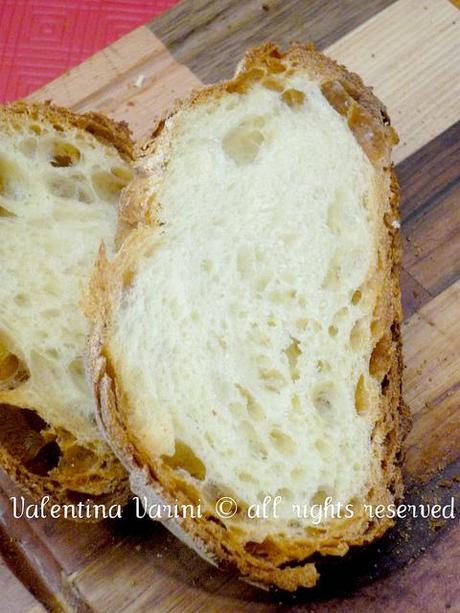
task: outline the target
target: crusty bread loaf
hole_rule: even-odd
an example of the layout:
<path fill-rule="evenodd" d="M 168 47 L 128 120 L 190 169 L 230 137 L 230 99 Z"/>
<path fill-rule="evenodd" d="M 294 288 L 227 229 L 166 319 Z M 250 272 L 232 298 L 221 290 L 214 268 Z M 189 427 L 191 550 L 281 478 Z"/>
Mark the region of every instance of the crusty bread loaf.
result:
<path fill-rule="evenodd" d="M 211 562 L 234 567 L 250 582 L 292 590 L 317 583 L 314 555 L 344 555 L 350 546 L 370 543 L 393 523 L 388 519 L 371 519 L 364 505 L 391 504 L 403 494 L 400 470 L 401 442 L 408 422 L 401 398 L 398 190 L 391 163 L 391 149 L 397 138 L 383 106 L 361 80 L 309 46 L 294 45 L 284 54 L 272 43 L 248 52 L 233 80 L 199 90 L 177 107 L 140 151 L 136 178 L 123 193 L 121 223 L 127 238 L 112 263 L 101 253 L 86 310 L 92 321 L 90 357 L 101 423 L 130 473 L 132 490 L 150 503 L 201 504 L 203 517 L 166 520 L 166 525 Z M 329 496 L 334 504 L 350 505 L 352 517 L 303 518 L 304 510 L 326 504 Z M 275 518 L 273 507 L 266 518 L 252 519 L 248 515 L 259 511 L 266 496 L 281 497 Z M 231 500 L 218 511 L 215 503 L 223 497 L 235 499 L 239 510 L 231 518 L 221 516 L 231 510 Z"/>
<path fill-rule="evenodd" d="M 92 391 L 85 378 L 83 358 L 87 325 L 79 304 L 81 290 L 86 286 L 101 240 L 112 250 L 117 222 L 118 193 L 131 177 L 132 145 L 127 128 L 96 114 L 77 115 L 51 105 L 16 103 L 0 109 L 0 250 L 1 257 L 0 309 L 0 464 L 36 498 L 49 494 L 53 502 L 68 503 L 90 500 L 99 503 L 125 500 L 128 493 L 126 473 L 102 437 L 95 421 Z"/>

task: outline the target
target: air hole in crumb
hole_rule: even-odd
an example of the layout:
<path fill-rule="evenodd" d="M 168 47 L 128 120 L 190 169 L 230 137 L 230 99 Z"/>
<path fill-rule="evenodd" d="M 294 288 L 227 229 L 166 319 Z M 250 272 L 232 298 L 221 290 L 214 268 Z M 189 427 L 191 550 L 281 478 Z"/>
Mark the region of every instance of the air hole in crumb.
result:
<path fill-rule="evenodd" d="M 335 388 L 333 382 L 325 382 L 317 385 L 314 389 L 312 394 L 312 398 L 314 406 L 321 414 L 328 416 L 333 410 L 334 404 Z"/>
<path fill-rule="evenodd" d="M 18 306 L 22 306 L 21 307 L 30 305 L 30 300 L 28 296 L 24 294 L 20 293 L 13 298 L 15 302 Z"/>
<path fill-rule="evenodd" d="M 386 395 L 389 388 L 390 382 L 388 375 L 387 373 L 383 378 L 381 384 L 381 388 L 383 396 L 384 395 Z"/>
<path fill-rule="evenodd" d="M 379 320 L 373 320 L 371 323 L 370 330 L 372 337 L 376 338 L 375 337 L 377 336 L 380 329 L 381 324 L 380 324 Z"/>
<path fill-rule="evenodd" d="M 12 218 L 17 216 L 13 213 L 13 212 L 9 210 L 4 206 L 1 206 L 0 204 L 0 218 Z"/>
<path fill-rule="evenodd" d="M 205 272 L 209 273 L 212 272 L 213 264 L 211 260 L 206 259 L 201 262 L 201 269 Z"/>
<path fill-rule="evenodd" d="M 81 156 L 79 149 L 73 145 L 67 142 L 59 140 L 56 140 L 51 143 L 51 156 L 50 163 L 52 166 L 57 168 L 64 167 L 64 168 L 76 165 L 79 161 Z"/>
<path fill-rule="evenodd" d="M 277 450 L 281 452 L 290 454 L 295 452 L 296 448 L 296 443 L 293 438 L 279 429 L 273 429 L 270 433 L 270 438 L 273 445 Z"/>
<path fill-rule="evenodd" d="M 315 441 L 315 447 L 320 453 L 324 453 L 328 451 L 329 450 L 329 446 L 327 442 L 321 439 L 319 439 Z"/>
<path fill-rule="evenodd" d="M 299 107 L 304 103 L 305 97 L 304 92 L 293 88 L 291 88 L 284 91 L 281 95 L 282 101 L 286 103 L 289 107 L 294 109 Z"/>
<path fill-rule="evenodd" d="M 346 307 L 342 307 L 335 315 L 335 319 L 342 319 L 348 316 L 348 308 Z"/>
<path fill-rule="evenodd" d="M 333 200 L 329 206 L 327 212 L 327 224 L 330 229 L 334 234 L 339 235 L 341 234 L 344 225 L 342 215 L 343 217 L 343 196 L 341 192 L 337 192 Z"/>
<path fill-rule="evenodd" d="M 281 304 L 285 302 L 285 298 L 282 292 L 278 290 L 273 290 L 275 291 L 271 291 L 268 297 L 274 304 Z"/>
<path fill-rule="evenodd" d="M 222 144 L 223 149 L 226 155 L 239 165 L 243 165 L 248 164 L 254 161 L 264 140 L 264 135 L 261 130 L 254 126 L 254 119 L 247 119 L 228 132 L 223 139 Z"/>
<path fill-rule="evenodd" d="M 267 89 L 272 90 L 278 92 L 282 92 L 284 88 L 283 84 L 277 79 L 273 77 L 269 76 L 266 76 L 261 82 L 262 86 L 266 88 Z"/>
<path fill-rule="evenodd" d="M 276 491 L 275 496 L 280 496 L 281 498 L 281 502 L 285 500 L 288 501 L 292 500 L 294 496 L 292 491 L 288 488 L 284 487 L 285 488 L 281 488 Z"/>
<path fill-rule="evenodd" d="M 164 463 L 174 469 L 181 469 L 186 471 L 193 477 L 201 481 L 205 480 L 206 474 L 206 467 L 200 458 L 195 454 L 191 448 L 180 440 L 176 438 L 175 445 L 175 453 L 171 456 L 162 456 Z"/>
<path fill-rule="evenodd" d="M 330 337 L 334 337 L 337 336 L 338 332 L 338 330 L 337 326 L 333 325 L 330 325 L 328 329 L 328 333 Z"/>
<path fill-rule="evenodd" d="M 336 80 L 329 80 L 331 81 L 326 81 L 321 84 L 321 89 L 322 93 L 328 101 L 331 106 L 342 116 L 346 116 L 351 108 L 353 101 L 352 97 L 347 92 L 340 81 Z"/>
<path fill-rule="evenodd" d="M 355 406 L 357 414 L 362 414 L 367 408 L 367 398 L 364 379 L 363 375 L 361 375 L 358 380 L 355 390 Z"/>
<path fill-rule="evenodd" d="M 13 161 L 3 156 L 0 156 L 0 195 L 4 196 L 13 200 L 19 199 L 22 197 L 24 180 L 20 167 Z"/>
<path fill-rule="evenodd" d="M 55 441 L 51 441 L 47 443 L 40 449 L 35 457 L 25 463 L 25 467 L 31 472 L 39 476 L 47 476 L 52 470 L 58 466 L 62 453 L 58 443 Z"/>
<path fill-rule="evenodd" d="M 302 408 L 300 400 L 298 395 L 294 394 L 291 398 L 292 414 L 300 416 L 302 415 Z"/>
<path fill-rule="evenodd" d="M 41 314 L 46 318 L 55 318 L 59 316 L 60 316 L 60 311 L 57 309 L 49 308 L 51 309 L 45 309 Z"/>
<path fill-rule="evenodd" d="M 338 288 L 341 280 L 341 268 L 339 262 L 338 255 L 335 255 L 331 260 L 326 274 L 322 283 L 323 289 L 333 290 Z"/>
<path fill-rule="evenodd" d="M 86 178 L 82 173 L 76 172 L 72 174 L 63 176 L 59 174 L 50 174 L 47 179 L 48 188 L 51 193 L 56 196 L 67 199 L 77 199 L 85 203 L 89 203 L 93 201 L 91 189 Z"/>
<path fill-rule="evenodd" d="M 292 469 L 290 474 L 291 478 L 295 481 L 301 481 L 303 480 L 305 476 L 305 472 L 303 468 L 295 467 L 297 468 Z"/>
<path fill-rule="evenodd" d="M 21 364 L 21 360 L 15 355 L 11 353 L 3 354 L 0 358 L 0 390 L 7 390 L 14 389 L 19 384 L 29 377 L 28 373 L 25 367 Z"/>
<path fill-rule="evenodd" d="M 12 390 L 16 388 L 30 377 L 29 371 L 26 365 L 10 348 L 6 337 L 0 334 L 0 391 L 8 390 Z"/>
<path fill-rule="evenodd" d="M 329 372 L 331 369 L 330 363 L 325 360 L 318 360 L 315 366 L 317 371 L 320 372 Z"/>
<path fill-rule="evenodd" d="M 47 181 L 49 191 L 54 195 L 60 197 L 68 199 L 75 197 L 76 187 L 74 182 L 68 178 L 64 177 L 51 176 Z"/>
<path fill-rule="evenodd" d="M 105 200 L 116 202 L 121 191 L 127 184 L 127 180 L 119 177 L 111 173 L 103 171 L 97 171 L 92 174 L 92 184 L 98 196 Z"/>
<path fill-rule="evenodd" d="M 298 360 L 302 352 L 300 348 L 300 342 L 298 339 L 291 337 L 291 342 L 289 346 L 284 351 L 287 357 L 289 368 L 289 370 L 292 381 L 298 380 L 300 376 L 298 368 Z"/>
<path fill-rule="evenodd" d="M 35 411 L 28 409 L 5 404 L 0 404 L 0 443 L 4 449 L 15 457 L 19 461 L 25 465 L 34 459 L 46 443 L 46 439 L 41 433 L 47 429 L 47 424 Z"/>
<path fill-rule="evenodd" d="M 87 188 L 82 186 L 78 186 L 77 191 L 77 199 L 81 202 L 86 204 L 90 204 L 95 201 L 92 192 L 89 187 Z"/>
<path fill-rule="evenodd" d="M 230 403 L 229 405 L 229 409 L 232 415 L 238 419 L 244 417 L 245 415 L 245 408 L 243 404 L 239 403 Z"/>
<path fill-rule="evenodd" d="M 362 294 L 360 290 L 357 290 L 353 293 L 352 298 L 352 303 L 353 305 L 357 305 L 360 301 L 362 297 Z"/>
<path fill-rule="evenodd" d="M 355 322 L 350 333 L 350 346 L 354 351 L 358 351 L 363 345 L 366 339 L 365 331 L 364 327 L 364 323 L 361 319 Z"/>
<path fill-rule="evenodd" d="M 238 473 L 238 476 L 241 481 L 251 483 L 257 483 L 257 481 L 254 477 L 254 476 L 247 472 L 243 471 L 242 471 Z"/>
<path fill-rule="evenodd" d="M 211 434 L 209 432 L 205 432 L 205 438 L 210 447 L 213 449 L 215 448 L 214 441 Z"/>
<path fill-rule="evenodd" d="M 256 284 L 256 290 L 259 292 L 263 292 L 271 281 L 271 276 L 267 273 L 265 273 L 260 275 L 257 279 Z"/>
<path fill-rule="evenodd" d="M 61 474 L 66 473 L 86 475 L 99 463 L 99 459 L 95 453 L 92 450 L 77 444 L 73 444 L 65 449 L 65 451 L 59 465 L 59 470 Z"/>
<path fill-rule="evenodd" d="M 285 71 L 286 70 L 286 66 L 278 59 L 273 57 L 268 57 L 265 61 L 268 67 L 270 73 L 280 73 Z"/>
<path fill-rule="evenodd" d="M 234 79 L 228 83 L 227 88 L 228 93 L 234 93 L 245 94 L 248 90 L 251 84 L 252 83 L 260 80 L 265 74 L 265 70 L 261 68 L 254 68 L 240 74 Z"/>
<path fill-rule="evenodd" d="M 18 148 L 26 157 L 31 158 L 35 156 L 37 150 L 38 144 L 37 139 L 33 137 L 29 137 L 22 141 L 18 144 Z"/>
<path fill-rule="evenodd" d="M 257 402 L 253 395 L 245 388 L 242 386 L 238 385 L 236 386 L 246 401 L 246 408 L 249 416 L 256 421 L 265 419 L 265 412 L 261 405 Z"/>
<path fill-rule="evenodd" d="M 326 491 L 322 489 L 318 489 L 316 493 L 312 496 L 311 501 L 311 505 L 318 505 L 323 506 L 325 503 L 328 496 L 328 495 Z"/>
<path fill-rule="evenodd" d="M 275 369 L 265 368 L 260 368 L 258 372 L 259 372 L 259 377 L 267 389 L 273 392 L 279 393 L 282 388 L 286 386 L 286 381 L 282 373 Z"/>
<path fill-rule="evenodd" d="M 372 352 L 369 364 L 369 371 L 371 376 L 379 378 L 386 374 L 389 369 L 392 345 L 391 344 L 391 338 L 389 334 L 385 334 L 378 342 L 375 346 Z"/>
<path fill-rule="evenodd" d="M 111 167 L 111 173 L 121 181 L 125 186 L 133 179 L 134 173 L 132 169 L 128 167 L 117 167 Z"/>
<path fill-rule="evenodd" d="M 253 425 L 248 420 L 243 420 L 240 424 L 241 431 L 243 432 L 244 436 L 248 442 L 249 448 L 253 454 L 260 457 L 264 459 L 268 456 L 267 451 L 264 445 L 260 439 Z"/>
<path fill-rule="evenodd" d="M 306 318 L 300 318 L 302 319 L 298 319 L 296 323 L 297 328 L 301 330 L 305 330 L 307 328 L 308 324 L 308 319 Z"/>
<path fill-rule="evenodd" d="M 68 366 L 68 370 L 72 380 L 77 387 L 82 391 L 87 391 L 87 386 L 83 361 L 84 360 L 80 357 L 71 361 Z"/>
<path fill-rule="evenodd" d="M 48 294 L 49 295 L 56 296 L 60 296 L 60 289 L 58 285 L 52 281 L 50 281 L 44 284 L 43 288 L 44 292 Z"/>
<path fill-rule="evenodd" d="M 124 289 L 128 289 L 132 284 L 135 276 L 135 272 L 130 269 L 126 269 L 128 270 L 123 271 L 122 278 L 122 285 Z"/>
<path fill-rule="evenodd" d="M 303 308 L 305 308 L 307 304 L 305 297 L 300 295 L 298 298 L 299 307 L 300 305 Z"/>

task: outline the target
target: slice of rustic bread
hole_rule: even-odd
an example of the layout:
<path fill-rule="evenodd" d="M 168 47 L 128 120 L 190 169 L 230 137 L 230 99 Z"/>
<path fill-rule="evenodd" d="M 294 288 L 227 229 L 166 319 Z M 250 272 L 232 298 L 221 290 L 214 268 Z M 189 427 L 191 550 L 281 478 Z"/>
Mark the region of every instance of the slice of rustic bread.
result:
<path fill-rule="evenodd" d="M 77 115 L 51 105 L 16 103 L 0 109 L 0 244 L 1 263 L 0 302 L 0 464 L 36 498 L 48 493 L 54 502 L 107 502 L 124 500 L 127 495 L 126 473 L 103 439 L 95 422 L 93 396 L 85 378 L 83 357 L 87 325 L 79 305 L 81 291 L 86 283 L 102 239 L 110 251 L 114 246 L 119 191 L 131 178 L 132 143 L 127 129 L 97 114 Z"/>
<path fill-rule="evenodd" d="M 130 473 L 132 490 L 150 502 L 202 504 L 203 517 L 166 521 L 168 527 L 213 562 L 233 565 L 248 580 L 264 586 L 274 585 L 288 590 L 315 585 L 318 575 L 311 557 L 315 554 L 343 555 L 350 546 L 371 542 L 388 528 L 390 519 L 371 520 L 363 505 L 388 504 L 401 496 L 400 449 L 406 422 L 401 397 L 398 189 L 391 167 L 391 148 L 397 139 L 383 106 L 358 78 L 308 46 L 295 45 L 286 54 L 270 43 L 247 53 L 234 80 L 200 90 L 182 104 L 159 127 L 141 151 L 136 176 L 122 199 L 122 227 L 133 227 L 112 264 L 101 254 L 87 307 L 92 322 L 91 363 L 102 425 Z M 303 517 L 304 511 L 329 502 L 349 506 L 352 516 L 329 518 Z M 268 496 L 280 497 L 276 516 L 273 507 L 266 518 L 250 518 Z M 222 496 L 234 499 L 238 511 L 230 518 L 231 501 L 215 507 Z"/>

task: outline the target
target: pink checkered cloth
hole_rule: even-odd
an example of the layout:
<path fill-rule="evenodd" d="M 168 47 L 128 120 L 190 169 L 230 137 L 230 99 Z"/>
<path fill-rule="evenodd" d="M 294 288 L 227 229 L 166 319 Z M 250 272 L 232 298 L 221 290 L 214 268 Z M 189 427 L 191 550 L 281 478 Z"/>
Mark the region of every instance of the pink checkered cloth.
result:
<path fill-rule="evenodd" d="M 165 10 L 175 4 L 178 0 L 153 0 L 149 1 L 127 0 L 0 0 L 0 102 L 5 102 L 24 97 L 122 36 L 135 28 L 148 22 Z"/>

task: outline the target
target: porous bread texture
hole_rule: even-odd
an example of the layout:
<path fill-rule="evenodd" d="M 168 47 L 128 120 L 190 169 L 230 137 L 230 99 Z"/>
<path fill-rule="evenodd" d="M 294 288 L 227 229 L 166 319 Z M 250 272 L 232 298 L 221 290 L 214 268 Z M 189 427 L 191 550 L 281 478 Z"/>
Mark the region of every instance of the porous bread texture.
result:
<path fill-rule="evenodd" d="M 211 561 L 234 566 L 249 581 L 291 590 L 314 585 L 319 575 L 309 559 L 314 553 L 344 555 L 350 546 L 370 542 L 385 531 L 392 521 L 369 519 L 363 504 L 388 504 L 401 496 L 400 451 L 407 420 L 400 394 L 400 356 L 399 237 L 394 222 L 398 216 L 398 189 L 391 169 L 390 150 L 396 139 L 383 106 L 358 78 L 308 46 L 295 45 L 285 54 L 270 43 L 247 54 L 234 80 L 197 91 L 162 123 L 140 153 L 137 176 L 122 198 L 122 223 L 134 227 L 112 264 L 102 256 L 93 279 L 94 300 L 86 307 L 93 322 L 91 362 L 102 425 L 131 474 L 132 491 L 152 501 L 202 503 L 205 517 L 165 524 Z M 353 518 L 328 519 L 315 526 L 311 518 L 299 519 L 293 505 L 322 504 L 326 497 L 354 507 Z M 268 495 L 282 497 L 278 518 L 248 519 L 248 509 Z M 226 520 L 215 513 L 215 501 L 229 495 L 238 502 L 238 514 Z"/>
<path fill-rule="evenodd" d="M 378 403 L 379 385 L 369 374 L 368 363 L 372 349 L 370 328 L 374 296 L 367 291 L 360 297 L 364 281 L 377 259 L 375 205 L 377 194 L 372 166 L 343 120 L 326 101 L 318 84 L 300 73 L 285 78 L 283 85 L 305 95 L 305 101 L 295 109 L 286 104 L 278 92 L 257 82 L 246 97 L 231 93 L 227 98 L 189 107 L 177 120 L 170 161 L 157 194 L 160 231 L 146 235 L 133 281 L 122 297 L 110 342 L 113 365 L 132 404 L 127 426 L 145 453 L 173 457 L 177 444 L 188 447 L 201 465 L 200 486 L 234 493 L 246 507 L 262 501 L 267 494 L 283 496 L 280 513 L 284 520 L 249 523 L 250 538 L 263 538 L 275 525 L 284 530 L 295 516 L 291 503 L 311 504 L 330 495 L 343 503 L 362 493 L 371 465 L 370 432 Z M 357 410 L 355 395 L 363 395 Z"/>
<path fill-rule="evenodd" d="M 109 252 L 113 252 L 117 218 L 117 205 L 120 191 L 132 177 L 131 165 L 132 147 L 127 129 L 95 114 L 78 116 L 48 104 L 28 106 L 22 102 L 0 109 L 0 257 L 2 263 L 0 289 L 0 410 L 2 425 L 0 431 L 0 461 L 13 476 L 34 495 L 51 494 L 54 501 L 67 502 L 89 499 L 108 502 L 125 498 L 127 494 L 126 474 L 101 435 L 95 420 L 92 391 L 86 380 L 83 359 L 87 324 L 79 305 L 81 293 L 87 283 L 102 239 Z"/>

